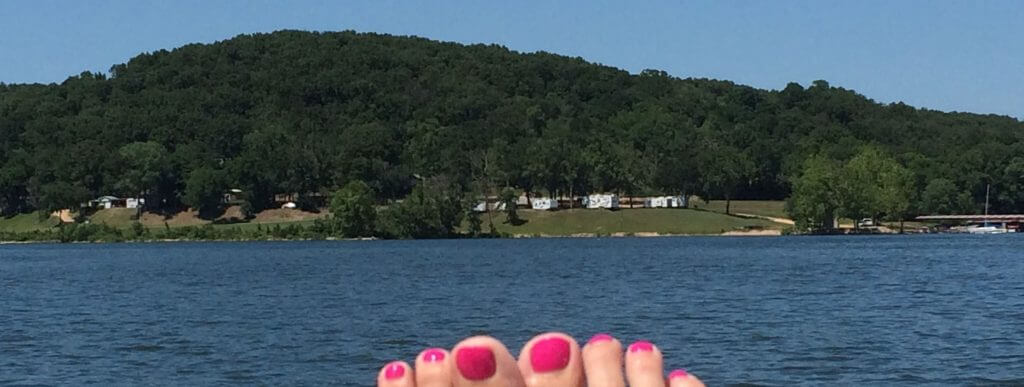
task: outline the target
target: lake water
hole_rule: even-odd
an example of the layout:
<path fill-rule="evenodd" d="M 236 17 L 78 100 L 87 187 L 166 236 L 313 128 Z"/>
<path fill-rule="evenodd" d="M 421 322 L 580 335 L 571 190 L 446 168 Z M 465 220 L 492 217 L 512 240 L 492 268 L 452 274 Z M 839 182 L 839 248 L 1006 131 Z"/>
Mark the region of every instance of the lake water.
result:
<path fill-rule="evenodd" d="M 840 385 L 860 382 L 870 385 L 1024 385 L 1024 235 L 968 236 L 929 236 L 728 238 L 723 237 L 489 240 L 12 245 L 0 246 L 0 385 L 117 385 L 372 385 L 377 368 L 391 359 L 411 360 L 425 346 L 450 347 L 466 335 L 486 333 L 503 340 L 515 354 L 532 334 L 561 329 L 583 341 L 596 332 L 611 332 L 625 342 L 643 338 L 654 341 L 664 351 L 669 367 L 686 367 L 713 385 L 748 384 L 781 385 Z"/>

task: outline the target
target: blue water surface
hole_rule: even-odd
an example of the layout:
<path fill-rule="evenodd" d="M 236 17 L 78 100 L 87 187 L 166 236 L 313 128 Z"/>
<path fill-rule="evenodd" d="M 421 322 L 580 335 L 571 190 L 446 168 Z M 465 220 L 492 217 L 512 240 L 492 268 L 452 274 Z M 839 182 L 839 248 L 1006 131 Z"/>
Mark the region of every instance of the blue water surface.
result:
<path fill-rule="evenodd" d="M 503 340 L 515 353 L 533 334 L 560 329 L 584 341 L 592 334 L 608 331 L 625 341 L 652 339 L 664 351 L 668 367 L 685 367 L 714 385 L 748 384 L 759 385 L 1024 385 L 1024 235 L 728 238 L 724 237 L 480 240 L 0 245 L 0 385 L 372 385 L 378 367 L 393 359 L 411 360 L 425 346 L 449 347 L 468 335 L 489 334 Z"/>

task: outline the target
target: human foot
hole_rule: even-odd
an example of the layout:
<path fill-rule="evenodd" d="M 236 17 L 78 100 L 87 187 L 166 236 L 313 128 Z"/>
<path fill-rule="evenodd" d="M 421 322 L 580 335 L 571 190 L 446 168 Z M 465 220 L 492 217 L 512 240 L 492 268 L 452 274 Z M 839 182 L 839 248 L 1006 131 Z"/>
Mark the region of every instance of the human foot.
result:
<path fill-rule="evenodd" d="M 449 352 L 439 349 L 426 349 L 417 357 L 415 370 L 405 362 L 392 362 L 381 369 L 377 378 L 378 387 L 581 387 L 585 385 L 592 387 L 625 387 L 627 379 L 630 387 L 704 387 L 699 379 L 683 370 L 671 371 L 666 379 L 663 372 L 662 354 L 656 346 L 646 341 L 634 342 L 627 350 L 624 362 L 621 343 L 612 336 L 604 334 L 595 335 L 581 351 L 573 337 L 560 333 L 546 333 L 536 336 L 525 344 L 517 362 L 502 343 L 490 337 L 482 336 L 472 337 L 462 341 Z"/>

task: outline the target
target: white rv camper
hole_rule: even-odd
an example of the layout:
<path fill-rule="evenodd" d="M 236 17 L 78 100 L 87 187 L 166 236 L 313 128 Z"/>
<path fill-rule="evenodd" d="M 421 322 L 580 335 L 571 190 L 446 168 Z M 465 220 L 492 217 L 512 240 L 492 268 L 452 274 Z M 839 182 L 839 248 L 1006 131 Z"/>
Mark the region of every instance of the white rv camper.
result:
<path fill-rule="evenodd" d="M 668 198 L 670 199 L 669 203 L 669 207 L 676 208 L 685 208 L 687 205 L 685 197 L 681 196 L 672 196 Z"/>
<path fill-rule="evenodd" d="M 681 196 L 661 196 L 659 197 L 651 197 L 645 200 L 645 207 L 652 208 L 681 208 L 686 206 L 685 199 Z"/>
<path fill-rule="evenodd" d="M 611 194 L 592 194 L 583 198 L 583 204 L 585 208 L 592 209 L 604 208 L 607 209 L 615 209 L 619 208 L 619 199 L 617 195 Z"/>
<path fill-rule="evenodd" d="M 666 207 L 665 198 L 663 197 L 650 197 L 645 200 L 645 208 L 661 208 Z"/>
<path fill-rule="evenodd" d="M 553 210 L 559 208 L 559 203 L 557 199 L 553 198 L 534 198 L 531 203 L 534 210 Z"/>

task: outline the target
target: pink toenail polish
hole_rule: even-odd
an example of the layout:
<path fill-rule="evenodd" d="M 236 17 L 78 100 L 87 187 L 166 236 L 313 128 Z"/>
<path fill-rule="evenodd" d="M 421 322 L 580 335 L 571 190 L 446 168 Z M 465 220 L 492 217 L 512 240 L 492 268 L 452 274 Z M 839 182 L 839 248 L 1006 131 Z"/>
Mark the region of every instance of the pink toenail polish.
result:
<path fill-rule="evenodd" d="M 443 350 L 434 348 L 423 351 L 422 357 L 423 361 L 427 363 L 440 362 L 444 360 L 445 354 Z"/>
<path fill-rule="evenodd" d="M 385 369 L 385 379 L 390 380 L 398 379 L 403 377 L 405 373 L 405 369 L 404 365 L 398 362 L 394 362 L 387 365 Z"/>
<path fill-rule="evenodd" d="M 682 378 L 684 378 L 688 376 L 688 374 L 686 370 L 682 369 L 678 369 L 673 371 L 669 374 L 669 379 Z"/>
<path fill-rule="evenodd" d="M 570 345 L 568 341 L 560 337 L 552 337 L 536 341 L 530 350 L 530 359 L 531 365 L 534 371 L 540 373 L 562 370 L 568 365 L 571 355 Z"/>
<path fill-rule="evenodd" d="M 490 348 L 484 347 L 463 347 L 458 350 L 456 354 L 456 366 L 463 377 L 469 380 L 476 381 L 487 379 L 494 375 L 496 371 L 496 363 L 494 354 Z"/>
<path fill-rule="evenodd" d="M 594 343 L 613 340 L 613 338 L 610 334 L 601 333 L 594 335 L 588 342 L 588 344 L 592 344 Z"/>
<path fill-rule="evenodd" d="M 635 342 L 629 346 L 629 352 L 649 352 L 653 351 L 653 345 L 650 341 L 640 340 Z"/>

